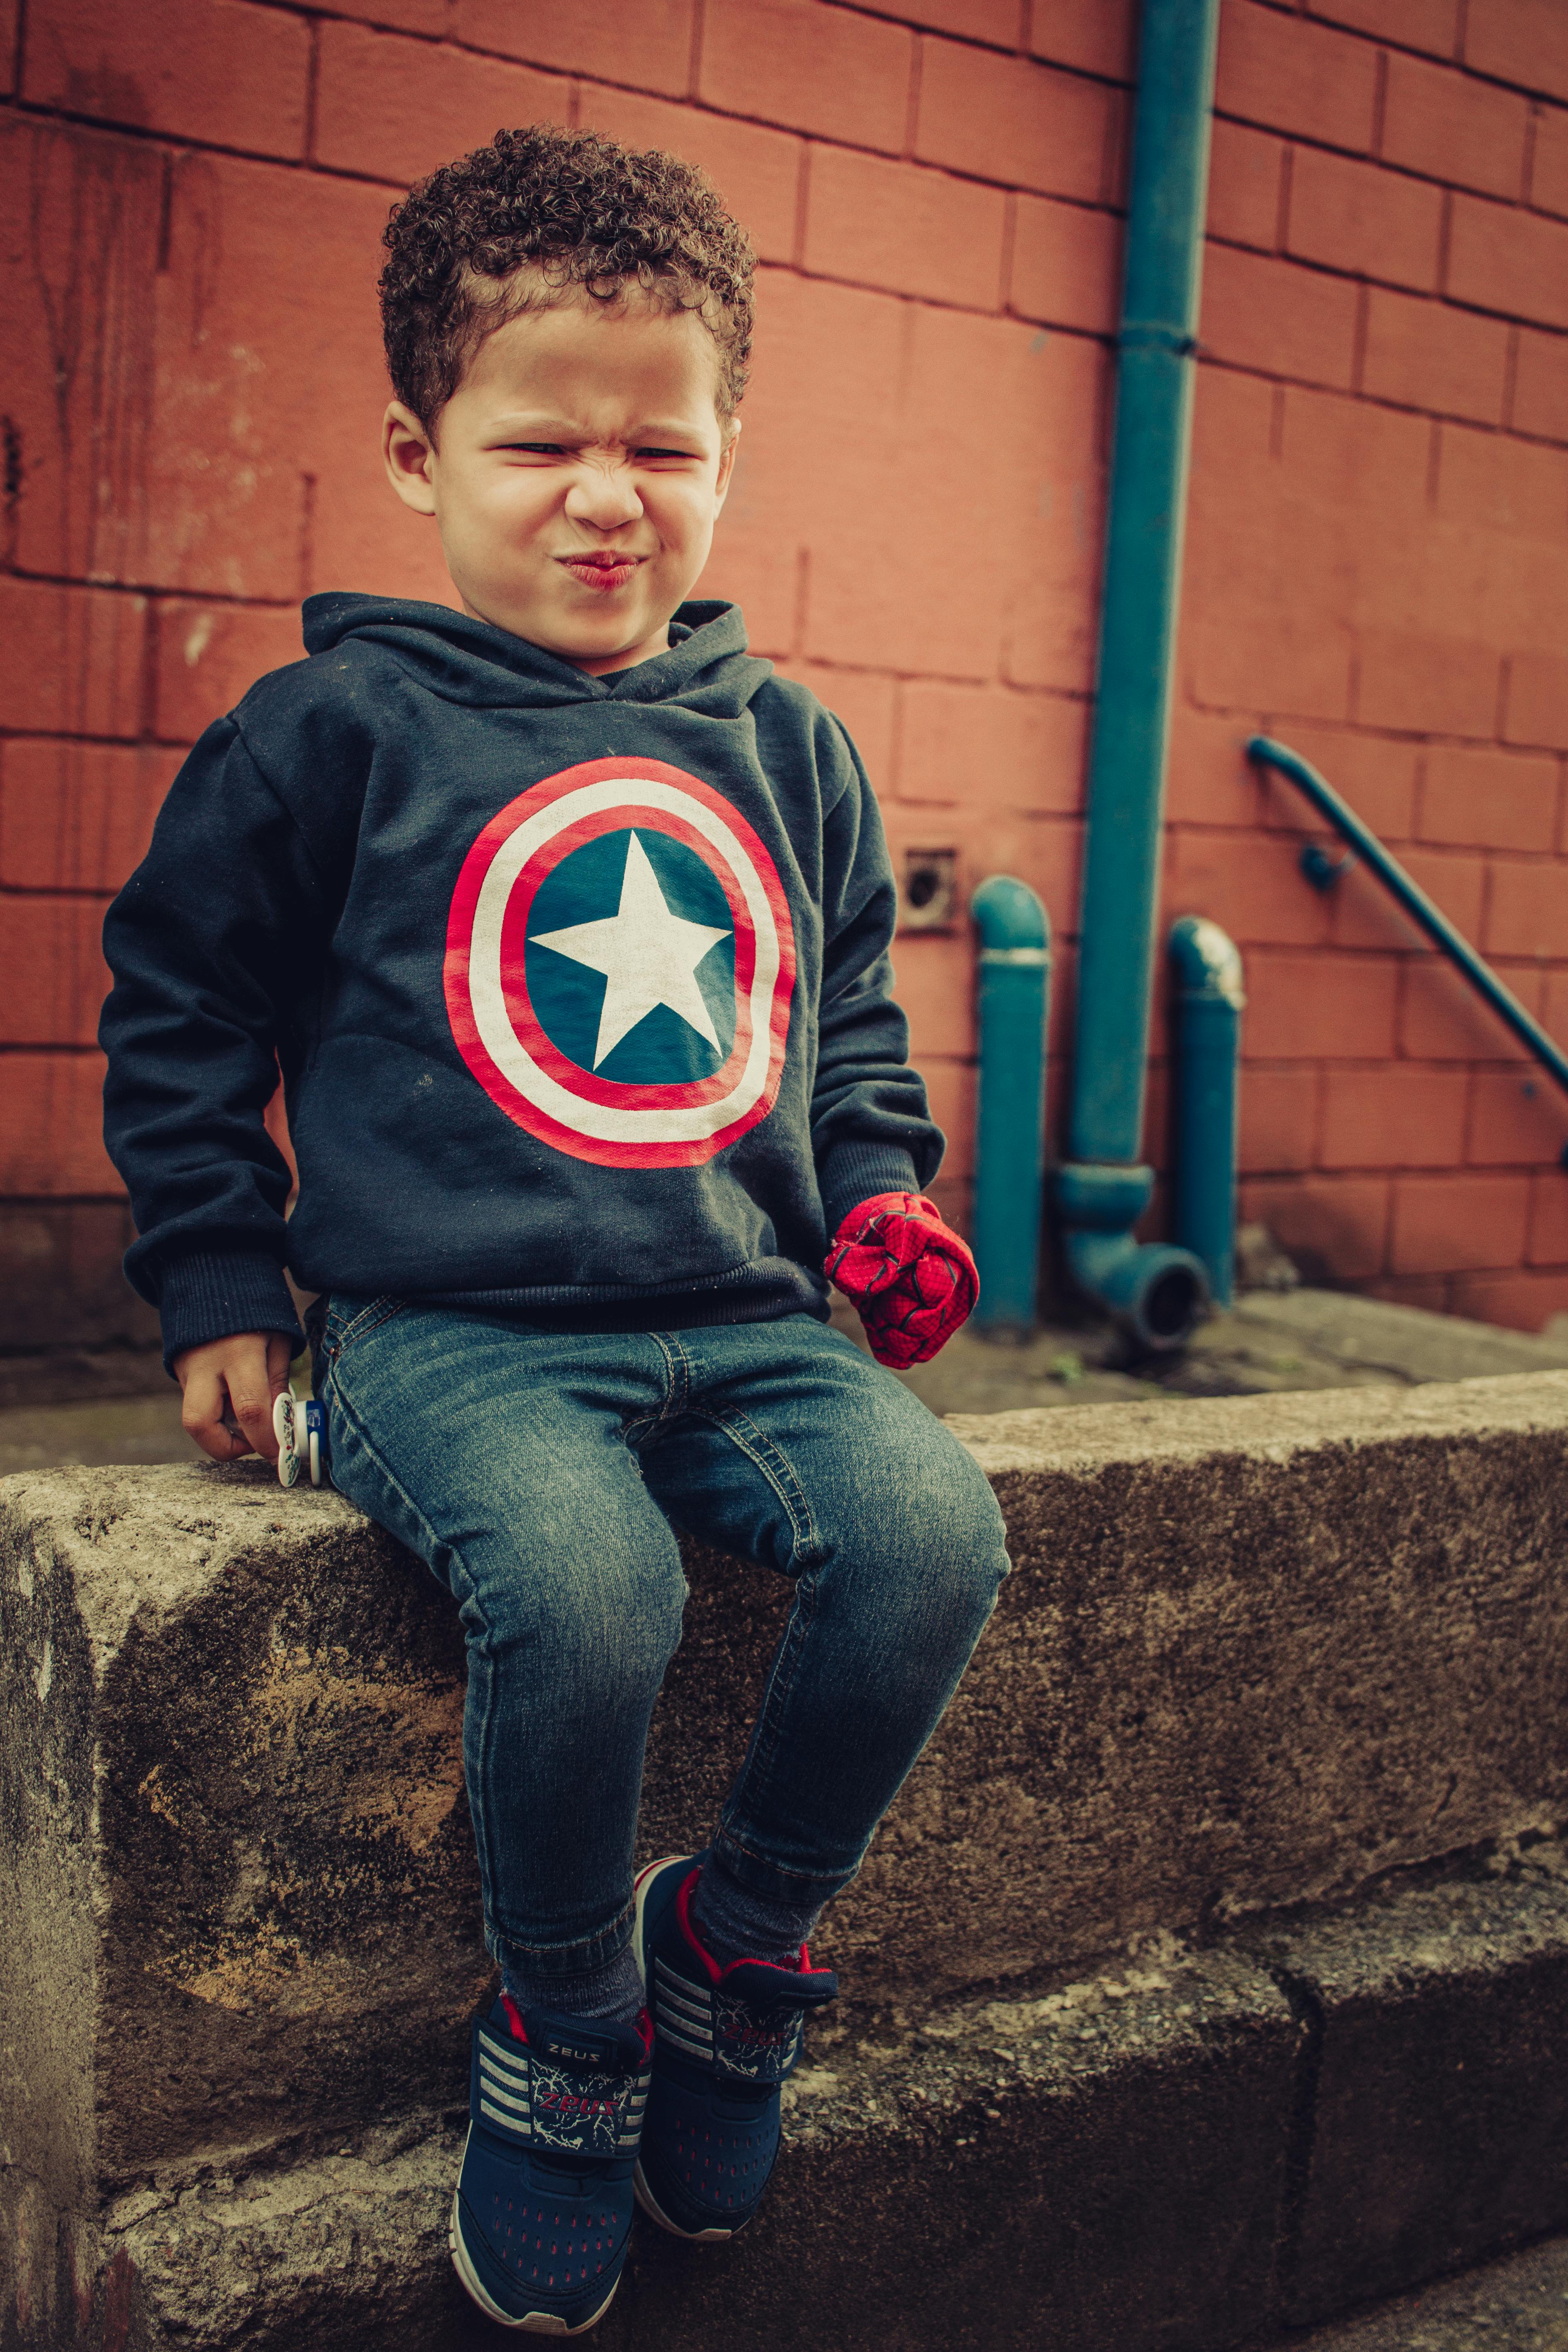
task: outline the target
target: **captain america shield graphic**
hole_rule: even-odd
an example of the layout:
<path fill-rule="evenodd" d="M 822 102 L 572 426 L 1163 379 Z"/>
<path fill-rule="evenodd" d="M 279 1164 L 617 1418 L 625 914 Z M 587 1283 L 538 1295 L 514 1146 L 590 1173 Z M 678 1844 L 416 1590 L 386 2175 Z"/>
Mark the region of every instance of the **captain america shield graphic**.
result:
<path fill-rule="evenodd" d="M 794 929 L 776 868 L 755 832 L 712 787 L 673 767 L 647 759 L 609 758 L 577 765 L 536 783 L 492 818 L 468 852 L 452 898 L 443 975 L 451 1031 L 470 1073 L 514 1123 L 563 1153 L 602 1165 L 646 1169 L 706 1162 L 770 1114 L 781 1083 L 795 969 Z"/>

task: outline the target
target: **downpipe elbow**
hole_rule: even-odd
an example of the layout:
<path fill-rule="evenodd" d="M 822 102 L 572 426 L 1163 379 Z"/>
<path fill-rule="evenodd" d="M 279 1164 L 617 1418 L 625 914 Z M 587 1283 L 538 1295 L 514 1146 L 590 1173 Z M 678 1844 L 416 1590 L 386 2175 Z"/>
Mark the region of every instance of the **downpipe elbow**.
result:
<path fill-rule="evenodd" d="M 1184 1347 L 1209 1313 L 1210 1286 L 1203 1265 L 1192 1253 L 1166 1244 L 1139 1244 L 1130 1233 L 1110 1234 L 1081 1229 L 1067 1232 L 1062 1238 L 1067 1266 L 1077 1287 L 1102 1305 L 1143 1353 L 1170 1353 Z"/>

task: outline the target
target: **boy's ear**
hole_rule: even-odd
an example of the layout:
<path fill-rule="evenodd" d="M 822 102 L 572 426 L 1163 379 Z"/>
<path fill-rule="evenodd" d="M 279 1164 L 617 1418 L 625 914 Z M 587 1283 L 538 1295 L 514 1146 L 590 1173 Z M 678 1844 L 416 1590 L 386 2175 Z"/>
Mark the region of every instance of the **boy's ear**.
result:
<path fill-rule="evenodd" d="M 390 482 L 402 501 L 414 511 L 433 516 L 436 504 L 431 467 L 435 449 L 429 434 L 411 409 L 395 400 L 388 404 L 383 421 L 383 457 Z"/>
<path fill-rule="evenodd" d="M 715 512 L 721 508 L 727 495 L 732 476 L 742 424 L 741 418 L 735 415 L 730 418 L 725 427 L 715 487 Z"/>

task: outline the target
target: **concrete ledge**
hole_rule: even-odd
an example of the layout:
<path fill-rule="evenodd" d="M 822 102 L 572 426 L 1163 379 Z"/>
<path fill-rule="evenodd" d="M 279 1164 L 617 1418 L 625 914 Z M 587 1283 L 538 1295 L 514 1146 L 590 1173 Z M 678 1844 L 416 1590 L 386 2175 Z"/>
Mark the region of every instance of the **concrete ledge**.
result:
<path fill-rule="evenodd" d="M 1008 1517 L 1016 1568 L 968 1682 L 828 1931 L 855 1995 L 848 2025 L 888 2047 L 933 2004 L 994 2000 L 1156 1934 L 1206 1938 L 1277 1907 L 1344 1895 L 1380 1872 L 1545 1828 L 1568 1810 L 1568 1732 L 1560 1705 L 1568 1643 L 1568 1374 L 1518 1380 L 997 1416 L 957 1425 L 993 1478 Z M 108 2294 L 106 2209 L 163 2180 L 296 2172 L 300 2212 L 326 2211 L 311 2181 L 369 2133 L 423 2134 L 463 2080 L 465 2022 L 488 1982 L 458 1750 L 463 1657 L 449 1601 L 421 1570 L 333 1496 L 284 1495 L 258 1468 L 58 1473 L 0 1484 L 0 1673 L 8 1739 L 0 1764 L 0 2107 L 15 2314 L 26 2306 L 27 2344 L 67 2342 L 37 2315 Z M 650 1851 L 700 1841 L 740 1755 L 786 1588 L 761 1571 L 693 1550 L 688 1632 L 654 1726 L 644 1831 Z M 1440 2179 L 1405 2223 L 1368 2222 L 1367 2279 L 1525 2225 L 1521 2192 L 1500 2190 L 1439 2241 Z M 1292 2138 L 1295 2312 L 1334 2290 L 1310 2187 L 1383 2160 L 1327 2126 L 1309 2154 Z M 1317 2054 L 1331 2118 L 1341 2013 L 1303 1961 L 1257 1949 L 1245 1963 Z M 978 2282 L 1006 2263 L 1016 2192 L 979 2194 L 951 2224 Z M 846 2134 L 834 2158 L 863 2194 L 909 2163 Z M 1137 2333 L 1133 2290 L 1108 2254 L 1129 2334 L 1084 2336 L 1100 2347 L 1230 2339 Z M 1081 2163 L 1050 2156 L 1046 2135 L 1029 2177 L 1062 2180 L 1066 2229 Z M 1538 2006 L 1557 1966 L 1546 1948 L 1519 1980 Z M 1238 2270 L 1205 2252 L 1212 2274 L 1258 2275 L 1256 2229 Z M 783 2184 L 774 2228 L 811 2229 Z M 1548 2126 L 1543 2200 L 1560 2216 Z M 1184 2288 L 1211 2328 L 1220 2304 Z M 922 2288 L 905 2340 L 936 2306 Z M 1161 2159 L 1179 2171 L 1187 2125 Z"/>

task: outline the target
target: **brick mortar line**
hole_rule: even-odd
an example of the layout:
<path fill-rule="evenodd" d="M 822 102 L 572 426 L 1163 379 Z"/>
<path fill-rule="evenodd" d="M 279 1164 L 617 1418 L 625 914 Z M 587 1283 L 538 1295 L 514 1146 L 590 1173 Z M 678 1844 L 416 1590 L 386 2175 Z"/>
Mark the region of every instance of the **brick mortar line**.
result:
<path fill-rule="evenodd" d="M 1394 50 L 1468 79 L 1568 110 L 1568 98 L 1514 80 L 1477 65 L 1460 55 L 1447 57 L 1401 41 L 1396 34 L 1372 31 L 1366 27 L 1345 24 L 1315 15 L 1304 16 L 1292 6 L 1276 5 L 1276 0 L 1249 0 L 1249 5 L 1265 7 L 1270 16 L 1283 16 L 1362 46 Z M 1461 39 L 1465 39 L 1468 28 L 1461 26 Z M 1458 0 L 1462 13 L 1467 0 Z"/>

